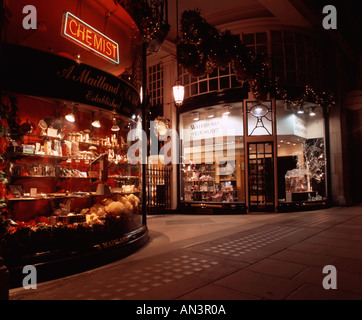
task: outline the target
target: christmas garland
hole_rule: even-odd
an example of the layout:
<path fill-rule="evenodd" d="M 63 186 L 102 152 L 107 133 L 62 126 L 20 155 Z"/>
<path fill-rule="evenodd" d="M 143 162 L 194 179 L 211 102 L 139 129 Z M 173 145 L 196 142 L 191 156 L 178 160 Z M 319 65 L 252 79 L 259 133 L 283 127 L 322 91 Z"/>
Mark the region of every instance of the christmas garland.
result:
<path fill-rule="evenodd" d="M 162 26 L 161 22 L 156 19 L 154 19 L 152 9 L 149 5 L 148 0 L 114 0 L 115 3 L 120 5 L 128 12 L 135 22 L 139 28 L 145 42 L 148 42 L 157 37 L 157 35 L 160 31 Z"/>
<path fill-rule="evenodd" d="M 229 63 L 232 67 L 237 80 L 243 84 L 248 82 L 250 90 L 258 101 L 265 100 L 268 93 L 272 93 L 289 103 L 296 105 L 300 105 L 305 101 L 313 102 L 324 107 L 330 107 L 335 104 L 333 94 L 325 92 L 319 93 L 309 86 L 306 86 L 304 93 L 297 97 L 291 97 L 285 88 L 282 88 L 279 83 L 279 78 L 270 78 L 270 66 L 269 61 L 266 56 L 259 54 L 252 54 L 241 41 L 239 35 L 234 35 L 228 30 L 221 32 L 211 25 L 203 18 L 198 10 L 183 11 L 181 19 L 181 39 L 178 45 L 179 63 L 195 77 L 201 77 L 212 72 L 216 68 L 225 69 Z"/>

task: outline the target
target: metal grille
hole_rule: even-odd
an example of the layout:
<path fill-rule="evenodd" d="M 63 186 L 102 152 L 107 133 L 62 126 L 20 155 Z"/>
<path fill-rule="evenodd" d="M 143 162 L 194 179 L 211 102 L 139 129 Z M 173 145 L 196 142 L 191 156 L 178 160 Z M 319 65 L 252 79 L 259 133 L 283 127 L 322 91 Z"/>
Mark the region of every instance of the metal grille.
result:
<path fill-rule="evenodd" d="M 146 214 L 163 214 L 169 212 L 171 209 L 171 175 L 172 167 L 164 167 L 162 168 L 151 168 L 147 169 L 146 186 L 147 201 Z"/>

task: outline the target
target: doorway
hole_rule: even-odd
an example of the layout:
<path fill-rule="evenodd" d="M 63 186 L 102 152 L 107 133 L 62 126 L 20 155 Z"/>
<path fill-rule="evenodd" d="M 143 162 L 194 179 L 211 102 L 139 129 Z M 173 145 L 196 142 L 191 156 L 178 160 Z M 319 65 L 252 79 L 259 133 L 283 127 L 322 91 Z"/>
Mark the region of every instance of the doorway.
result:
<path fill-rule="evenodd" d="M 258 142 L 254 143 L 248 143 L 248 194 L 249 212 L 274 211 L 275 206 L 274 187 L 274 165 L 273 142 Z"/>

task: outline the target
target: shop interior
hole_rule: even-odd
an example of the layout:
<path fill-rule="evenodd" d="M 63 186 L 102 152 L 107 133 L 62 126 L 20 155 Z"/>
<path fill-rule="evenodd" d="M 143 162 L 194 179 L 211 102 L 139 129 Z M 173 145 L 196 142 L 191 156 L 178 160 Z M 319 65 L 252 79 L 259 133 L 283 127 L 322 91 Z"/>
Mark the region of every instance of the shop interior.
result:
<path fill-rule="evenodd" d="M 182 143 L 181 182 L 181 200 L 185 202 L 226 203 L 236 203 L 245 201 L 243 126 L 242 121 L 242 109 L 241 105 L 220 105 L 183 113 L 180 117 L 180 134 Z"/>
<path fill-rule="evenodd" d="M 75 250 L 118 238 L 143 226 L 141 210 L 142 174 L 140 164 L 130 164 L 127 158 L 127 152 L 132 142 L 127 140 L 128 133 L 139 124 L 140 116 L 136 113 L 129 118 L 115 112 L 72 102 L 21 95 L 10 94 L 2 98 L 9 104 L 9 109 L 16 110 L 16 117 L 9 116 L 11 131 L 3 161 L 3 172 L 7 179 L 7 208 L 11 223 L 8 239 L 3 239 L 4 256 L 19 254 L 23 249 L 26 254 L 56 250 Z M 11 235 L 19 234 L 21 228 L 29 228 L 35 232 L 23 238 L 24 242 L 20 245 Z M 70 230 L 77 230 L 77 241 L 69 234 Z M 44 241 L 35 241 L 42 231 Z"/>
<path fill-rule="evenodd" d="M 323 109 L 315 104 L 304 103 L 302 107 L 290 106 L 283 101 L 276 101 L 277 154 L 274 159 L 273 142 L 248 143 L 248 161 L 245 161 L 243 114 L 241 103 L 213 106 L 186 112 L 180 115 L 180 126 L 181 148 L 182 153 L 180 186 L 182 203 L 189 203 L 216 204 L 245 203 L 245 165 L 249 165 L 249 201 L 250 205 L 274 206 L 274 165 L 276 160 L 277 170 L 277 194 L 279 204 L 294 204 L 308 202 L 313 203 L 326 200 L 326 167 L 324 122 Z M 249 126 L 249 131 L 259 127 L 252 122 Z"/>

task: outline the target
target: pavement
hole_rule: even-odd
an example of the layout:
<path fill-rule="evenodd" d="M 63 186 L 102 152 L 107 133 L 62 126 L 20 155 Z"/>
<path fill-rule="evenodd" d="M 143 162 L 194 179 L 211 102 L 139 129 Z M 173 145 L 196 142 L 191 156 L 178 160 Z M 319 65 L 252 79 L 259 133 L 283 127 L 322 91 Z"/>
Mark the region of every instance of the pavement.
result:
<path fill-rule="evenodd" d="M 36 290 L 20 288 L 10 289 L 9 300 L 180 300 L 358 300 L 362 300 L 362 204 L 351 207 L 335 207 L 316 211 L 289 213 L 272 213 L 240 215 L 183 215 L 179 214 L 148 216 L 149 242 L 133 254 L 120 260 L 92 270 L 55 280 L 38 284 Z M 323 283 L 330 286 L 334 284 L 336 288 L 325 289 Z M 332 266 L 336 269 L 323 270 L 324 266 Z"/>

